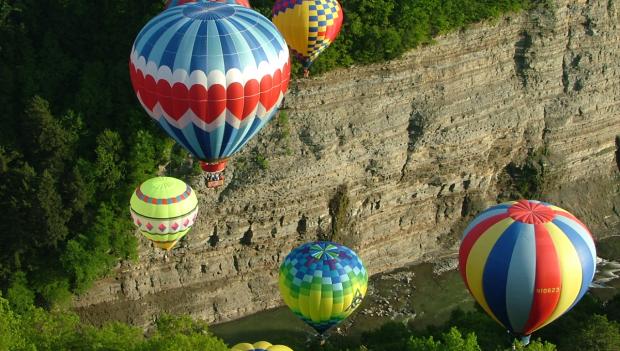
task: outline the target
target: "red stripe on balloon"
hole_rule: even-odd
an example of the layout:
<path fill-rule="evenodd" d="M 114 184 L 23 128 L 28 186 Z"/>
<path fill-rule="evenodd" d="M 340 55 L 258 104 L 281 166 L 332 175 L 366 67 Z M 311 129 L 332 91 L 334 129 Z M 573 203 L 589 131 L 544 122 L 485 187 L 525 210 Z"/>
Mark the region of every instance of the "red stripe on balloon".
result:
<path fill-rule="evenodd" d="M 199 119 L 206 121 L 208 117 L 207 106 L 206 102 L 208 99 L 207 89 L 201 85 L 192 85 L 189 91 L 189 100 L 190 108 Z"/>
<path fill-rule="evenodd" d="M 544 225 L 540 224 L 535 224 L 536 256 L 536 272 L 534 296 L 528 320 L 524 328 L 526 336 L 530 334 L 543 324 L 551 315 L 554 311 L 560 298 L 561 282 L 562 281 L 558 258 L 554 244 L 548 231 Z"/>
<path fill-rule="evenodd" d="M 226 107 L 230 113 L 239 119 L 242 119 L 243 115 L 244 107 L 244 88 L 239 82 L 234 82 L 229 85 L 226 90 L 226 94 L 227 102 Z"/>
<path fill-rule="evenodd" d="M 178 82 L 173 85 L 171 90 L 172 94 L 172 110 L 169 114 L 173 118 L 178 121 L 187 111 L 190 107 L 189 98 L 189 92 L 185 85 L 179 82 Z"/>
<path fill-rule="evenodd" d="M 466 275 L 466 267 L 467 259 L 472 248 L 475 243 L 481 235 L 485 232 L 492 226 L 502 220 L 509 217 L 508 213 L 503 213 L 489 218 L 481 222 L 471 229 L 467 236 L 464 239 L 460 247 L 459 254 L 459 270 L 466 285 L 469 290 L 468 281 Z"/>
<path fill-rule="evenodd" d="M 282 94 L 286 94 L 286 93 L 290 79 L 290 56 L 288 62 L 284 65 L 282 70 L 283 72 L 283 77 L 282 82 L 280 87 L 281 89 Z"/>
<path fill-rule="evenodd" d="M 260 89 L 259 84 L 257 80 L 252 79 L 246 82 L 244 89 L 244 107 L 242 115 L 241 120 L 245 119 L 251 113 L 255 110 L 260 98 Z"/>
<path fill-rule="evenodd" d="M 220 116 L 226 107 L 226 89 L 222 85 L 216 84 L 209 87 L 208 92 L 208 102 L 207 100 L 208 109 L 207 107 L 208 116 L 205 122 L 210 123 L 214 121 L 218 116 Z"/>

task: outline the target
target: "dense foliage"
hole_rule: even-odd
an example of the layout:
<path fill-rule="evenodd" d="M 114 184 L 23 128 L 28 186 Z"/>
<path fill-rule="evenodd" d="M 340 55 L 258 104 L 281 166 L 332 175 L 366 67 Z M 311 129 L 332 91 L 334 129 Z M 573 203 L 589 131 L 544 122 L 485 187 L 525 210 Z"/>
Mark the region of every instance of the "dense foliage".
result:
<path fill-rule="evenodd" d="M 296 350 L 329 351 L 391 351 L 395 350 L 410 351 L 476 351 L 511 350 L 514 344 L 516 350 L 544 351 L 567 350 L 589 350 L 616 351 L 620 345 L 620 329 L 618 309 L 620 294 L 605 304 L 588 295 L 572 311 L 548 326 L 534 333 L 535 340 L 525 347 L 508 334 L 481 310 L 466 312 L 455 310 L 451 319 L 441 326 L 429 328 L 423 331 L 415 330 L 402 323 L 389 323 L 374 331 L 363 334 L 361 341 L 357 342 L 333 336 L 323 346 L 317 341 L 313 344 L 305 344 L 301 339 L 296 345 L 288 344 Z M 40 308 L 30 307 L 19 311 L 0 295 L 0 351 L 42 350 L 109 350 L 146 351 L 150 350 L 207 351 L 227 350 L 226 345 L 209 331 L 206 324 L 186 317 L 161 316 L 156 323 L 156 328 L 145 336 L 141 329 L 120 323 L 111 323 L 99 328 L 80 323 L 79 318 L 73 314 L 54 310 L 49 312 Z M 280 338 L 284 335 L 275 335 L 274 338 Z"/>
<path fill-rule="evenodd" d="M 2 126 L 0 130 L 0 221 L 5 227 L 0 254 L 0 288 L 11 298 L 26 306 L 34 301 L 41 305 L 66 301 L 73 293 L 85 290 L 93 280 L 104 274 L 121 259 L 136 256 L 136 242 L 127 213 L 127 200 L 136 185 L 156 173 L 160 164 L 178 164 L 184 153 L 150 121 L 139 105 L 130 86 L 127 62 L 132 43 L 140 28 L 163 8 L 163 0 L 114 0 L 99 2 L 76 0 L 0 0 L 0 99 Z M 343 0 L 346 19 L 340 39 L 322 55 L 314 67 L 316 72 L 354 63 L 369 63 L 396 57 L 406 50 L 431 41 L 432 36 L 486 18 L 497 17 L 501 12 L 518 10 L 527 4 L 528 0 Z M 252 5 L 268 15 L 273 0 L 257 0 Z M 268 165 L 266 158 L 261 164 Z"/>
<path fill-rule="evenodd" d="M 141 329 L 120 323 L 112 323 L 99 328 L 79 323 L 79 318 L 73 314 L 56 311 L 48 312 L 39 308 L 32 308 L 19 312 L 13 310 L 7 300 L 0 296 L 0 351 L 21 351 L 32 350 L 45 351 L 70 350 L 93 351 L 99 350 L 114 351 L 175 351 L 179 350 L 206 351 L 224 351 L 229 349 L 220 339 L 213 336 L 208 330 L 206 324 L 192 320 L 188 317 L 181 317 L 163 316 L 158 319 L 155 330 L 147 339 Z"/>
<path fill-rule="evenodd" d="M 339 66 L 349 66 L 353 64 L 365 64 L 397 58 L 407 50 L 432 42 L 434 36 L 458 29 L 475 22 L 498 17 L 503 13 L 520 10 L 540 1 L 534 0 L 344 0 L 340 2 L 343 8 L 345 19 L 339 38 L 319 57 L 310 70 L 315 73 L 324 72 Z M 254 0 L 251 5 L 264 14 L 270 14 L 273 0 Z"/>

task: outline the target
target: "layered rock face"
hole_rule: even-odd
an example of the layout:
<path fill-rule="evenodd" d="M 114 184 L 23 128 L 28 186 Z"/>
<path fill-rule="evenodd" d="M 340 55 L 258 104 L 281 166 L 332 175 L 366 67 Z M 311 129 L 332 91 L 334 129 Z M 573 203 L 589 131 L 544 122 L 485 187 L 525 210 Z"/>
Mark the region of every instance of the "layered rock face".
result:
<path fill-rule="evenodd" d="M 613 0 L 559 1 L 557 5 L 479 25 L 438 39 L 433 46 L 418 49 L 390 63 L 339 70 L 319 77 L 293 82 L 285 102 L 285 111 L 237 156 L 227 170 L 227 184 L 218 190 L 208 189 L 196 179 L 201 209 L 199 219 L 187 238 L 166 257 L 143 239 L 139 262 L 124 262 L 113 276 L 99 281 L 91 291 L 76 300 L 74 306 L 84 319 L 98 323 L 108 320 L 120 320 L 146 326 L 161 312 L 184 313 L 212 322 L 225 321 L 281 304 L 277 286 L 278 266 L 290 249 L 304 241 L 329 238 L 356 249 L 372 274 L 432 258 L 438 251 L 455 250 L 463 223 L 482 208 L 513 196 L 519 184 L 534 179 L 543 197 L 576 214 L 599 237 L 618 232 L 620 205 L 616 138 L 620 133 L 620 2 Z M 527 179 L 526 164 L 534 164 L 535 177 Z"/>

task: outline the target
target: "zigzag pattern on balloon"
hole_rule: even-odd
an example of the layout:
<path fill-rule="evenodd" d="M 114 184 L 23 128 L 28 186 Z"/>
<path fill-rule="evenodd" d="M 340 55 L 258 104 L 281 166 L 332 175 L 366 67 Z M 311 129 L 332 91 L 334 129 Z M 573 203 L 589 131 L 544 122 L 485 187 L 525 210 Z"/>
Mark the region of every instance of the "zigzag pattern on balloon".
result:
<path fill-rule="evenodd" d="M 221 72 L 214 71 L 207 75 L 200 71 L 194 71 L 184 82 L 179 79 L 170 78 L 165 74 L 145 74 L 143 69 L 130 62 L 130 77 L 135 91 L 141 103 L 151 117 L 157 120 L 164 116 L 170 124 L 178 128 L 184 128 L 191 122 L 206 131 L 211 131 L 226 120 L 231 125 L 238 128 L 241 122 L 250 117 L 264 118 L 278 107 L 288 87 L 288 78 L 290 74 L 290 67 L 288 61 L 282 67 L 271 74 L 264 75 L 260 80 L 254 79 L 248 79 L 244 81 L 243 77 L 251 76 L 233 69 L 225 75 Z M 159 70 L 165 72 L 170 70 Z"/>

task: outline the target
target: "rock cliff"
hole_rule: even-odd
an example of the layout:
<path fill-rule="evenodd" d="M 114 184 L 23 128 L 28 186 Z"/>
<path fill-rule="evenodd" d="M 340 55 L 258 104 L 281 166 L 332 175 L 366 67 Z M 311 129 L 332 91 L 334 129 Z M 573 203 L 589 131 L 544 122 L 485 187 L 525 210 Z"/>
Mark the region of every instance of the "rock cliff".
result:
<path fill-rule="evenodd" d="M 187 313 L 210 322 L 222 322 L 281 304 L 277 287 L 277 268 L 290 249 L 304 241 L 330 237 L 357 250 L 371 273 L 378 273 L 425 259 L 442 250 L 454 250 L 464 222 L 483 207 L 520 194 L 539 194 L 581 217 L 597 237 L 617 233 L 620 219 L 619 175 L 616 160 L 620 131 L 620 2 L 616 0 L 562 1 L 547 8 L 510 16 L 438 38 L 435 45 L 414 50 L 398 60 L 382 64 L 338 70 L 322 76 L 292 82 L 283 111 L 230 165 L 225 187 L 210 191 L 196 178 L 201 210 L 199 223 L 167 258 L 143 239 L 138 262 L 123 262 L 111 277 L 102 280 L 73 303 L 82 318 L 98 323 L 114 319 L 147 326 L 160 312 Z"/>

